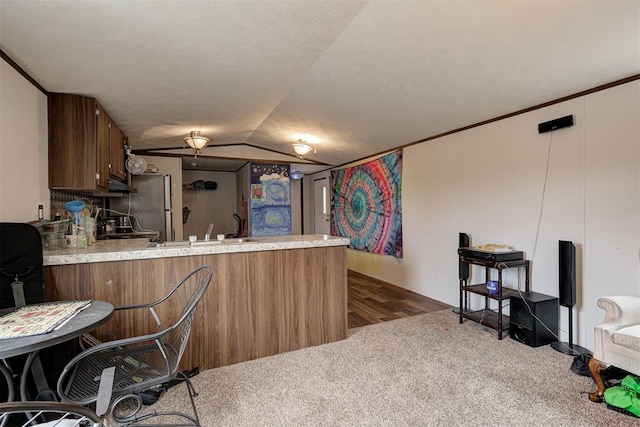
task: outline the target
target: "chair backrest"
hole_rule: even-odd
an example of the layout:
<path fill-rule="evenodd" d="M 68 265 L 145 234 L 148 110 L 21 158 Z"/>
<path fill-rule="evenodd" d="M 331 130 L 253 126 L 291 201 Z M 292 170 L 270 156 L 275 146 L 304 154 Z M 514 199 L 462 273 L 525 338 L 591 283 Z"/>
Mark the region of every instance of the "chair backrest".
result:
<path fill-rule="evenodd" d="M 0 226 L 0 308 L 7 308 L 19 305 L 15 300 L 11 284 L 17 279 L 23 283 L 24 296 L 27 304 L 43 303 L 45 299 L 44 284 L 43 259 L 42 243 L 40 234 L 34 226 L 24 223 L 12 223 L 2 222 Z"/>
<path fill-rule="evenodd" d="M 135 316 L 138 323 L 155 324 L 153 332 L 145 332 L 141 335 L 105 342 L 86 349 L 72 359 L 65 367 L 58 380 L 57 387 L 58 393 L 63 401 L 82 404 L 86 404 L 96 401 L 98 394 L 97 382 L 93 379 L 100 376 L 105 368 L 115 367 L 112 395 L 113 399 L 138 391 L 146 390 L 171 380 L 178 374 L 179 365 L 190 334 L 197 306 L 209 285 L 213 272 L 212 267 L 205 265 L 192 271 L 159 300 L 145 304 L 119 307 L 115 309 L 124 313 L 145 309 L 149 310 L 153 318 L 150 323 L 147 316 Z M 148 329 L 146 324 L 142 329 Z"/>
<path fill-rule="evenodd" d="M 201 266 L 190 273 L 176 285 L 172 289 L 168 294 L 150 307 L 159 322 L 168 314 L 175 320 L 171 326 L 164 325 L 162 339 L 167 349 L 167 356 L 172 374 L 176 373 L 188 340 L 197 306 L 209 285 L 212 275 L 212 266 Z"/>

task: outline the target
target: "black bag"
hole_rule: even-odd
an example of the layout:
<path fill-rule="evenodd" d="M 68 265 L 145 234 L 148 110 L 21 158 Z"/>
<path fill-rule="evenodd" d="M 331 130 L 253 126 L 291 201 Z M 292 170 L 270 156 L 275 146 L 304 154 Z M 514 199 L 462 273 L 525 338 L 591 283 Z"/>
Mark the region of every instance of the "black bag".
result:
<path fill-rule="evenodd" d="M 154 404 L 165 391 L 170 388 L 183 382 L 189 378 L 199 374 L 199 367 L 195 367 L 191 370 L 187 370 L 179 372 L 177 377 L 172 380 L 166 383 L 160 385 L 151 389 L 146 390 L 139 392 L 134 393 L 141 398 L 143 405 L 150 405 Z"/>
<path fill-rule="evenodd" d="M 600 373 L 606 387 L 610 387 L 619 384 L 623 378 L 625 378 L 630 373 L 612 365 L 610 365 Z M 589 362 L 593 356 L 591 353 L 586 353 L 575 356 L 570 368 L 571 371 L 582 376 L 590 376 L 593 380 L 593 376 L 590 371 L 588 366 Z"/>
<path fill-rule="evenodd" d="M 580 354 L 574 357 L 573 361 L 570 367 L 570 370 L 575 373 L 582 376 L 588 376 L 592 377 L 591 373 L 588 366 L 589 362 L 592 358 L 592 354 L 588 353 Z"/>

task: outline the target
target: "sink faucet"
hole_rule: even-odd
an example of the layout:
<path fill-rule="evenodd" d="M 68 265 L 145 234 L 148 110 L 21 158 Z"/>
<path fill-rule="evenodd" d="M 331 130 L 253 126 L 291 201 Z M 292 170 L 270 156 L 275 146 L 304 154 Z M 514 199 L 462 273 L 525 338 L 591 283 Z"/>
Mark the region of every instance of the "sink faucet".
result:
<path fill-rule="evenodd" d="M 209 241 L 210 239 L 211 234 L 214 226 L 214 223 L 210 223 L 208 227 L 207 231 L 204 237 L 204 241 Z"/>

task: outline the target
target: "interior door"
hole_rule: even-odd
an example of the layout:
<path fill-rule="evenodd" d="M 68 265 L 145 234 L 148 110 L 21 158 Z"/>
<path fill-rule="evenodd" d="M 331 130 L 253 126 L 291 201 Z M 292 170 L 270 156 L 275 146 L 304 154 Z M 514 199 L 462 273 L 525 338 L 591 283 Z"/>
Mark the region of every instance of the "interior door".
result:
<path fill-rule="evenodd" d="M 329 178 L 327 177 L 314 180 L 314 233 L 319 234 L 323 234 L 330 235 L 330 201 Z"/>

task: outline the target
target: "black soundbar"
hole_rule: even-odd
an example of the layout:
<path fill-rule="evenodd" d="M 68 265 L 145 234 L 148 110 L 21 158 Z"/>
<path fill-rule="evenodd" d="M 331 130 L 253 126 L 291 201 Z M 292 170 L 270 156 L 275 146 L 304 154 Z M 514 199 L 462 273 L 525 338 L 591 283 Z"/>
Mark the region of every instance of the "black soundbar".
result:
<path fill-rule="evenodd" d="M 538 124 L 538 132 L 543 133 L 555 130 L 562 128 L 573 126 L 574 122 L 573 121 L 573 115 L 569 115 L 560 118 Z"/>

